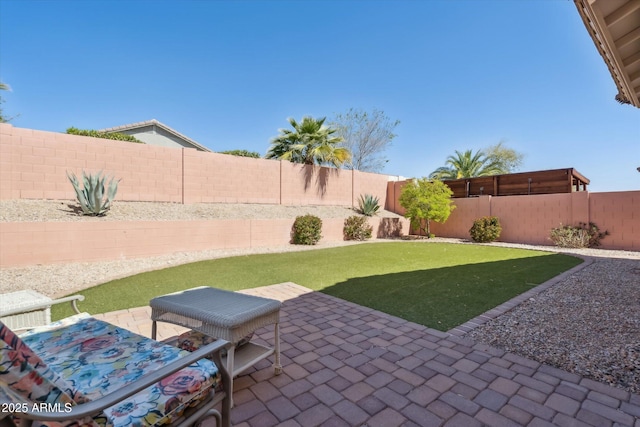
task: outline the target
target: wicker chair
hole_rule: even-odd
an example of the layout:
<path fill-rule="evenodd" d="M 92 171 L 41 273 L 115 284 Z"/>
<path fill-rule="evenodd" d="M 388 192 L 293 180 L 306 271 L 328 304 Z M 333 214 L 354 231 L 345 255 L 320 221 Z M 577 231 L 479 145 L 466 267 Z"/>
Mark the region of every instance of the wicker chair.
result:
<path fill-rule="evenodd" d="M 189 426 L 211 417 L 215 418 L 218 426 L 230 426 L 230 378 L 219 353 L 231 346 L 227 341 L 219 340 L 190 353 L 161 342 L 155 341 L 91 317 L 83 313 L 28 332 L 19 336 L 0 321 L 0 425 L 39 426 L 125 426 L 134 425 L 149 426 L 172 425 Z M 220 412 L 213 407 L 221 402 Z"/>

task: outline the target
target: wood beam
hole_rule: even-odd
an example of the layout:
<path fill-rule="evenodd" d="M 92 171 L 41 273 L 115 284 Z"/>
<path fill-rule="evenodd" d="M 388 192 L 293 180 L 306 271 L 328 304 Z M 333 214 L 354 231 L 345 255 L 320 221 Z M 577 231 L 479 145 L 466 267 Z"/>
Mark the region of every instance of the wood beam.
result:
<path fill-rule="evenodd" d="M 634 54 L 627 57 L 623 59 L 623 65 L 626 67 L 631 65 L 635 63 L 636 62 L 640 61 L 640 51 Z"/>
<path fill-rule="evenodd" d="M 617 48 L 619 48 L 631 43 L 635 41 L 640 39 L 640 26 L 621 37 L 615 40 L 614 42 Z"/>
<path fill-rule="evenodd" d="M 606 16 L 604 19 L 608 27 L 623 19 L 631 14 L 640 8 L 640 0 L 633 0 L 626 3 Z"/>

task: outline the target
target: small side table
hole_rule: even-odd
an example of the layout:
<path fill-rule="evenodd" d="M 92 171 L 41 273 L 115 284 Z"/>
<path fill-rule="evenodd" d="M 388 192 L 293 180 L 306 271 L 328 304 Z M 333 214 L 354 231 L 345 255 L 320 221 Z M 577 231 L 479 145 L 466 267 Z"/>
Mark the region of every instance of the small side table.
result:
<path fill-rule="evenodd" d="M 153 298 L 150 302 L 152 310 L 152 338 L 156 339 L 157 321 L 179 325 L 205 334 L 214 338 L 221 338 L 234 344 L 227 352 L 225 363 L 232 379 L 252 365 L 275 353 L 274 367 L 276 376 L 282 372 L 280 359 L 279 316 L 281 305 L 279 301 L 208 287 L 201 287 Z M 274 324 L 274 347 L 272 348 L 249 342 L 236 350 L 235 344 L 259 328 Z"/>
<path fill-rule="evenodd" d="M 51 323 L 50 305 L 52 299 L 33 290 L 24 290 L 0 295 L 0 320 L 13 330 L 27 329 Z M 7 313 L 13 313 L 18 310 L 20 314 L 4 314 Z"/>

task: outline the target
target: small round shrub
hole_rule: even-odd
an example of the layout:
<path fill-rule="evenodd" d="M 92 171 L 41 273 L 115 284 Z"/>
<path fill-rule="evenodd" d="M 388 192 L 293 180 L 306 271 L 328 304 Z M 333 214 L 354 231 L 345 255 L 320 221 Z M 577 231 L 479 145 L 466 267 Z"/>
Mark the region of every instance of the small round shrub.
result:
<path fill-rule="evenodd" d="M 494 241 L 498 239 L 502 230 L 498 218 L 493 216 L 485 216 L 474 221 L 473 225 L 469 231 L 471 237 L 474 242 L 485 243 Z"/>
<path fill-rule="evenodd" d="M 344 226 L 344 234 L 345 240 L 356 240 L 361 241 L 372 238 L 372 231 L 373 227 L 369 224 L 365 216 L 359 216 L 355 215 L 349 217 L 345 219 Z"/>
<path fill-rule="evenodd" d="M 297 217 L 293 225 L 293 238 L 292 240 L 294 244 L 313 245 L 317 244 L 321 237 L 322 221 L 319 217 L 308 214 L 306 215 Z"/>
<path fill-rule="evenodd" d="M 601 232 L 597 225 L 591 222 L 587 224 L 580 222 L 578 226 L 559 225 L 560 227 L 551 229 L 550 238 L 556 246 L 570 248 L 583 248 L 599 246 L 600 244 L 600 240 L 609 235 L 608 231 Z"/>

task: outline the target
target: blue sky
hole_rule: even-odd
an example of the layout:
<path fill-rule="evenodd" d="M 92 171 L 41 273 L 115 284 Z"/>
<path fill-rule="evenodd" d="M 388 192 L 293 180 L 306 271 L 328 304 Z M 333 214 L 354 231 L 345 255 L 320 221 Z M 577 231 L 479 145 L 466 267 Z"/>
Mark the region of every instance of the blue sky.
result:
<path fill-rule="evenodd" d="M 526 155 L 520 171 L 574 167 L 591 181 L 590 191 L 640 190 L 640 109 L 615 102 L 615 85 L 570 0 L 378 1 L 353 0 L 291 1 L 117 1 L 0 0 L 0 80 L 12 86 L 12 92 L 3 92 L 5 115 L 20 115 L 11 122 L 14 126 L 60 132 L 71 126 L 96 130 L 155 118 L 213 150 L 246 149 L 264 154 L 279 128 L 288 127 L 287 118 L 334 116 L 351 108 L 383 110 L 390 119 L 400 120 L 384 174 L 424 177 L 443 164 L 453 150 L 480 149 L 501 141 Z"/>

